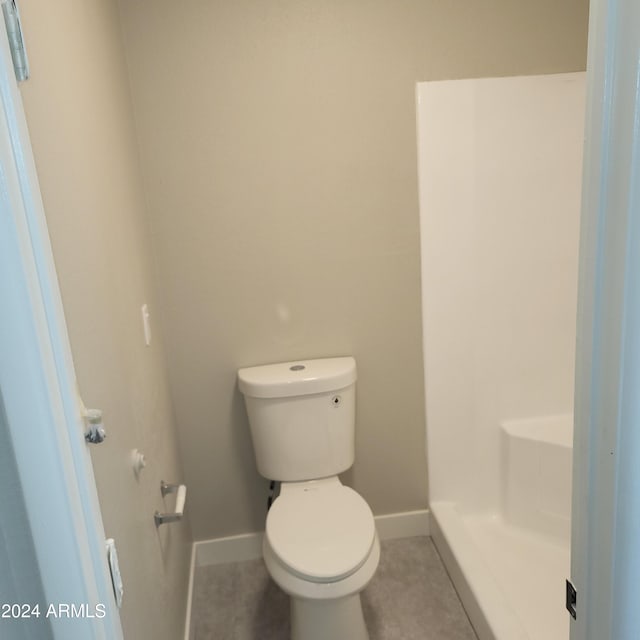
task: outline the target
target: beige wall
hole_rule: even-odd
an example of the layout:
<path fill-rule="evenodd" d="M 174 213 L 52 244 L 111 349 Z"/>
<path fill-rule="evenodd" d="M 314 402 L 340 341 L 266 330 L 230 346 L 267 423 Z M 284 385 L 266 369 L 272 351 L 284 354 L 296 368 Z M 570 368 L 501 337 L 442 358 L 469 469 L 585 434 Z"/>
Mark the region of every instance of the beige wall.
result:
<path fill-rule="evenodd" d="M 356 464 L 346 478 L 369 502 L 376 514 L 423 508 L 427 500 L 421 330 L 420 275 L 414 90 L 418 80 L 582 70 L 585 64 L 587 0 L 497 0 L 482 2 L 299 0 L 128 0 L 120 2 L 157 261 L 162 309 L 183 460 L 191 494 L 191 521 L 196 540 L 264 528 L 265 482 L 256 474 L 245 412 L 234 381 L 237 367 L 290 359 L 353 353 L 359 366 Z"/>
<path fill-rule="evenodd" d="M 174 423 L 159 328 L 155 322 L 159 316 L 152 285 L 150 241 L 116 5 L 109 0 L 58 1 L 22 0 L 21 5 L 32 78 L 21 86 L 57 267 L 80 390 L 86 405 L 103 409 L 108 438 L 102 445 L 91 448 L 106 534 L 116 539 L 125 588 L 122 618 L 126 639 L 173 640 L 183 635 L 190 537 L 187 523 L 155 530 L 153 512 L 164 508 L 159 489 L 161 479 L 178 480 L 182 477 L 177 459 Z M 154 335 L 151 347 L 144 347 L 140 310 L 144 301 L 150 305 Z M 149 464 L 137 481 L 130 463 L 130 451 L 136 447 L 145 453 Z"/>

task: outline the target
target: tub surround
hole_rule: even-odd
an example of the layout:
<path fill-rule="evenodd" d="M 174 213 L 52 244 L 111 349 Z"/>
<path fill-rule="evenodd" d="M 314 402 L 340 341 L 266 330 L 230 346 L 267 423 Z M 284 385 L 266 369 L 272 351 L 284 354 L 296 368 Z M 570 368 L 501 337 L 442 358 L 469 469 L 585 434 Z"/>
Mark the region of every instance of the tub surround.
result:
<path fill-rule="evenodd" d="M 500 425 L 501 432 L 503 492 L 502 512 L 506 521 L 517 527 L 529 529 L 542 535 L 556 538 L 561 545 L 568 546 L 570 540 L 573 454 L 573 413 L 533 419 L 506 421 Z"/>
<path fill-rule="evenodd" d="M 497 514 L 463 513 L 455 503 L 432 503 L 432 519 L 431 526 L 433 539 L 480 640 L 569 640 L 569 614 L 564 607 L 565 593 L 565 580 L 569 574 L 570 557 L 569 546 L 560 544 L 555 539 L 513 526 Z"/>
<path fill-rule="evenodd" d="M 433 536 L 481 640 L 567 640 L 570 615 L 564 610 L 564 582 L 569 574 L 569 551 L 572 417 L 579 224 L 584 103 L 584 73 L 423 83 L 417 85 L 421 222 L 424 349 L 430 504 Z"/>
<path fill-rule="evenodd" d="M 432 535 L 480 640 L 569 640 L 569 613 L 563 608 L 565 583 L 570 571 L 570 529 L 573 415 L 567 414 L 501 422 L 500 427 L 503 447 L 501 473 L 503 492 L 501 508 L 495 512 L 479 512 L 471 506 L 444 501 L 433 502 L 431 522 Z"/>

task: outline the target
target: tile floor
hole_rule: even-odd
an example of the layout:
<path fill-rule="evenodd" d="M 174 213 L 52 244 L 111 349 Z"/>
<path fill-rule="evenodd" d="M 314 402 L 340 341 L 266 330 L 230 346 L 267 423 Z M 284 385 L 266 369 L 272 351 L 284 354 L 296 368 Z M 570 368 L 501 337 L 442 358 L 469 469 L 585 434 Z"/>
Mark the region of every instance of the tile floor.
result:
<path fill-rule="evenodd" d="M 413 537 L 382 542 L 381 562 L 375 577 L 362 594 L 363 609 L 371 640 L 476 640 L 476 636 L 463 609 L 430 538 L 426 537 Z M 190 640 L 289 640 L 289 614 L 288 597 L 271 581 L 261 559 L 244 562 L 215 565 L 198 568 L 194 579 Z"/>

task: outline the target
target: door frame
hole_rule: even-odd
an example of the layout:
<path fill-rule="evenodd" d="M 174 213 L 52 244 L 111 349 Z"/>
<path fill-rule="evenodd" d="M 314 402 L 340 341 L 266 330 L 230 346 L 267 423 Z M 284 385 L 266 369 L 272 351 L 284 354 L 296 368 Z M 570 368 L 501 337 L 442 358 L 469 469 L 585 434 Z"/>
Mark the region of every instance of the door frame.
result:
<path fill-rule="evenodd" d="M 105 537 L 91 461 L 84 437 L 85 428 L 62 304 L 23 106 L 14 73 L 6 32 L 3 26 L 0 30 L 0 301 L 0 390 L 4 403 L 10 440 L 12 444 L 47 605 L 85 605 L 84 614 L 74 618 L 49 618 L 55 640 L 123 640 L 120 618 L 115 602 L 105 547 Z"/>
<path fill-rule="evenodd" d="M 571 626 L 571 640 L 635 640 L 640 626 L 640 609 L 637 605 L 637 590 L 640 583 L 640 427 L 640 4 L 635 0 L 591 0 L 587 73 L 587 108 L 583 180 L 576 370 L 571 579 L 577 591 L 577 617 Z"/>

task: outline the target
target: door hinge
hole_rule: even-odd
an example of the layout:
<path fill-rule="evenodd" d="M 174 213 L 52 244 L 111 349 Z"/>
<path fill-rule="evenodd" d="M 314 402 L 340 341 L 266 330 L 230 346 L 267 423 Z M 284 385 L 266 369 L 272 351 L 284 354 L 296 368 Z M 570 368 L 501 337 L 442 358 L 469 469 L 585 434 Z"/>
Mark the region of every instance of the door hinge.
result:
<path fill-rule="evenodd" d="M 23 37 L 20 17 L 18 8 L 15 0 L 1 0 L 2 4 L 2 8 L 16 79 L 20 82 L 28 79 L 29 75 L 29 66 Z"/>
<path fill-rule="evenodd" d="M 571 580 L 566 580 L 566 608 L 569 612 L 574 620 L 576 619 L 576 602 L 577 594 L 576 590 L 574 586 L 570 581 Z"/>

